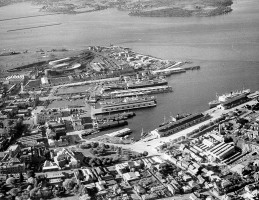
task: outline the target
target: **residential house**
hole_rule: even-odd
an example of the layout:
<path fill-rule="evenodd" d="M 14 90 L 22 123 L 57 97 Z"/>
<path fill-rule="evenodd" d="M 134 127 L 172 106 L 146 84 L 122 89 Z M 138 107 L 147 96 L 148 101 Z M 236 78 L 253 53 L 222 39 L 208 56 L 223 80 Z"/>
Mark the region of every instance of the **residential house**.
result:
<path fill-rule="evenodd" d="M 53 162 L 46 160 L 43 165 L 42 170 L 43 172 L 52 171 L 57 171 L 61 169 L 58 165 L 57 167 L 57 164 Z"/>
<path fill-rule="evenodd" d="M 21 163 L 19 159 L 17 158 L 13 158 L 8 161 L 6 162 L 1 162 L 0 165 L 0 174 L 14 174 L 22 172 L 25 172 L 25 163 Z"/>
<path fill-rule="evenodd" d="M 139 179 L 140 175 L 139 172 L 127 172 L 129 173 L 124 173 L 122 176 L 124 180 L 124 181 L 129 182 L 130 181 Z"/>

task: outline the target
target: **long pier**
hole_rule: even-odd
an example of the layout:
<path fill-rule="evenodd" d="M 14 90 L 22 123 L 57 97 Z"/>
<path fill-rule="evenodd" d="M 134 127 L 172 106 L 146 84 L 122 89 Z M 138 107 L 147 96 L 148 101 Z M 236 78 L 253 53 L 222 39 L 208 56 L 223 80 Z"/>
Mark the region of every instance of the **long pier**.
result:
<path fill-rule="evenodd" d="M 16 29 L 11 29 L 6 32 L 11 32 L 23 30 L 32 29 L 44 27 L 55 26 L 63 24 L 61 23 L 55 23 L 53 24 L 42 25 L 36 26 L 28 27 Z"/>

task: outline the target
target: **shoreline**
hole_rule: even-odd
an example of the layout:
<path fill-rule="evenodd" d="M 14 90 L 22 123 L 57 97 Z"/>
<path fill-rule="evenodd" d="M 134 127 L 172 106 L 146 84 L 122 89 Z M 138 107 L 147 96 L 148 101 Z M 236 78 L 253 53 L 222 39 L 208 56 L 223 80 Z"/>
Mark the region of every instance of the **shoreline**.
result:
<path fill-rule="evenodd" d="M 0 19 L 0 21 L 4 21 L 25 18 L 43 16 L 59 14 L 80 14 L 84 13 L 100 11 L 100 10 L 116 8 L 116 9 L 121 11 L 128 12 L 128 16 L 149 17 L 190 17 L 194 16 L 199 17 L 207 17 L 223 15 L 231 12 L 232 10 L 231 6 L 234 2 L 232 0 L 214 1 L 209 0 L 205 1 L 189 2 L 188 3 L 175 0 L 169 3 L 165 2 L 164 3 L 152 1 L 152 0 L 148 3 L 139 1 L 140 2 L 130 2 L 126 3 L 118 2 L 114 4 L 109 2 L 110 1 L 105 1 L 101 4 L 95 1 L 91 3 L 87 4 L 84 1 L 72 2 L 68 4 L 62 0 L 57 3 L 53 4 L 38 2 L 30 2 L 34 6 L 39 6 L 39 12 L 46 13 L 33 16 L 18 17 L 7 19 Z M 17 1 L 15 2 L 7 3 L 0 5 L 2 7 L 24 2 L 28 2 L 30 1 Z"/>
<path fill-rule="evenodd" d="M 187 10 L 179 8 L 172 8 L 160 9 L 152 11 L 148 11 L 132 12 L 129 13 L 130 16 L 145 17 L 194 17 L 192 16 L 201 17 L 209 17 L 222 15 L 230 13 L 233 10 L 229 7 L 219 7 L 209 11 L 203 10 L 198 11 L 194 10 Z"/>

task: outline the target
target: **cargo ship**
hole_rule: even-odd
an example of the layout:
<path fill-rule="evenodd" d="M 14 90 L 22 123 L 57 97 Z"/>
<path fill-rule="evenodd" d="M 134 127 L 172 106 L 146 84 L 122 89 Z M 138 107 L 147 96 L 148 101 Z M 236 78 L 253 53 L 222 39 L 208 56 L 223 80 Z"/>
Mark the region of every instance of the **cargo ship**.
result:
<path fill-rule="evenodd" d="M 107 115 L 98 115 L 94 116 L 96 117 L 96 120 L 100 121 L 104 120 L 102 121 L 107 120 L 115 121 L 124 120 L 135 116 L 137 115 L 133 112 L 122 112 L 124 113 L 120 113 L 109 115 L 111 114 Z"/>
<path fill-rule="evenodd" d="M 130 89 L 139 88 L 148 87 L 157 86 L 166 85 L 169 83 L 164 79 L 156 79 L 152 80 L 139 80 L 128 82 L 127 83 L 127 88 Z"/>
<path fill-rule="evenodd" d="M 120 130 L 110 133 L 104 135 L 107 135 L 111 137 L 122 137 L 128 135 L 132 133 L 132 130 L 128 128 L 125 128 Z"/>
<path fill-rule="evenodd" d="M 118 82 L 120 83 L 107 84 L 103 86 L 103 91 L 107 91 L 118 90 L 122 90 L 126 88 L 126 83 L 124 82 Z"/>
<path fill-rule="evenodd" d="M 125 82 L 120 82 L 112 84 L 108 84 L 103 86 L 103 91 L 121 90 L 130 89 L 140 88 L 149 87 L 159 86 L 163 85 L 167 85 L 168 83 L 165 79 L 159 78 L 155 79 L 130 79 L 123 81 Z"/>
<path fill-rule="evenodd" d="M 140 88 L 124 90 L 115 91 L 107 93 L 108 92 L 103 93 L 101 96 L 101 98 L 105 99 L 112 98 L 119 98 L 126 97 L 137 96 L 153 94 L 169 92 L 172 92 L 172 87 L 170 86 L 164 85 L 166 86 L 160 86 L 150 87 Z"/>
<path fill-rule="evenodd" d="M 243 89 L 242 91 L 238 91 L 225 94 L 218 96 L 216 94 L 217 99 L 210 102 L 209 103 L 209 107 L 212 108 L 213 108 L 221 104 L 222 103 L 224 103 L 242 94 L 244 94 L 248 95 L 250 93 L 250 89 Z"/>
<path fill-rule="evenodd" d="M 82 137 L 86 137 L 86 136 L 95 134 L 99 133 L 99 130 L 93 129 L 87 129 L 89 130 L 85 130 L 82 134 Z"/>
<path fill-rule="evenodd" d="M 121 121 L 108 121 L 101 123 L 96 122 L 98 121 L 93 122 L 93 128 L 99 130 L 99 131 L 106 130 L 106 129 L 118 127 L 128 125 L 128 122 L 123 120 L 119 120 Z"/>
<path fill-rule="evenodd" d="M 116 92 L 106 93 L 103 94 L 99 97 L 102 99 L 107 99 L 120 98 L 129 97 L 136 96 L 140 96 L 150 94 L 147 92 L 137 92 L 139 91 L 133 92 L 128 92 L 114 91 Z M 125 91 L 127 90 L 122 90 Z"/>
<path fill-rule="evenodd" d="M 138 97 L 130 97 L 132 98 L 127 97 L 123 99 L 114 99 L 110 101 L 108 101 L 100 102 L 93 107 L 92 108 L 92 115 L 94 115 L 104 113 L 109 113 L 121 111 L 125 111 L 134 109 L 138 109 L 150 107 L 154 107 L 157 105 L 155 97 L 140 97 L 136 96 Z"/>
<path fill-rule="evenodd" d="M 171 119 L 167 121 L 166 120 L 165 116 L 164 118 L 164 122 L 160 124 L 159 123 L 159 127 L 160 127 L 164 126 L 173 122 L 177 122 L 176 121 L 189 116 L 192 114 L 187 114 L 183 113 L 185 114 L 177 114 L 175 117 L 171 116 L 170 117 Z"/>

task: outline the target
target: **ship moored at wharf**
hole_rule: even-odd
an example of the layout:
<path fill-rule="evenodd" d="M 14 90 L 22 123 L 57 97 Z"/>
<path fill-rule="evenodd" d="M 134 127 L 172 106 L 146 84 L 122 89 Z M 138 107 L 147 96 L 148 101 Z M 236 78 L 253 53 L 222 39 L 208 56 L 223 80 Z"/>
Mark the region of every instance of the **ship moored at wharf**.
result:
<path fill-rule="evenodd" d="M 140 88 L 124 90 L 118 90 L 110 92 L 103 92 L 100 97 L 101 98 L 105 99 L 112 98 L 117 98 L 126 97 L 135 96 L 146 95 L 159 93 L 170 92 L 172 91 L 172 87 L 170 86 L 164 85 L 166 86 L 162 86 L 148 87 Z"/>
<path fill-rule="evenodd" d="M 152 71 L 152 74 L 157 75 L 170 76 L 168 75 L 179 73 L 183 73 L 187 71 L 185 69 L 180 67 L 175 67 L 177 68 L 169 68 L 156 70 Z"/>
<path fill-rule="evenodd" d="M 128 135 L 132 133 L 132 130 L 128 128 L 125 128 L 114 132 L 105 134 L 106 135 L 110 136 L 111 137 L 122 137 Z"/>
<path fill-rule="evenodd" d="M 127 83 L 126 84 L 128 89 L 140 88 L 147 87 L 159 86 L 163 85 L 167 85 L 169 83 L 164 79 L 158 78 L 160 79 L 148 80 L 141 80 L 137 79 L 136 81 L 132 80 L 134 81 L 127 81 Z"/>
<path fill-rule="evenodd" d="M 137 115 L 133 112 L 123 112 L 121 113 L 107 114 L 103 114 L 95 115 L 95 116 L 94 120 L 95 119 L 98 121 L 110 120 L 113 121 L 125 120 L 129 118 L 131 118 Z"/>
<path fill-rule="evenodd" d="M 169 83 L 164 79 L 160 78 L 152 79 L 130 79 L 125 77 L 125 80 L 120 82 L 107 84 L 103 86 L 103 91 L 116 90 L 133 89 L 137 88 L 152 87 L 166 85 Z"/>
<path fill-rule="evenodd" d="M 133 97 L 131 98 L 127 97 L 123 99 L 114 99 L 110 101 L 98 102 L 100 103 L 95 104 L 95 106 L 91 108 L 92 115 L 96 115 L 104 113 L 109 113 L 121 111 L 125 111 L 134 109 L 138 109 L 150 107 L 154 107 L 157 105 L 155 97 L 140 97 L 136 96 L 138 97 Z"/>
<path fill-rule="evenodd" d="M 150 134 L 160 138 L 161 137 L 163 137 L 168 136 L 194 125 L 202 122 L 209 119 L 210 117 L 209 115 L 201 113 L 196 113 L 198 114 L 192 114 L 178 120 L 169 122 L 169 123 L 159 127 L 156 129 L 150 132 Z"/>
<path fill-rule="evenodd" d="M 230 101 L 235 98 L 243 94 L 246 95 L 250 94 L 250 89 L 243 89 L 245 90 L 233 92 L 225 94 L 218 96 L 217 95 L 217 99 L 209 102 L 209 107 L 212 108 L 213 108 L 219 105 L 228 101 Z"/>
<path fill-rule="evenodd" d="M 128 122 L 123 120 L 118 120 L 120 121 L 108 121 L 100 123 L 101 122 L 94 121 L 93 124 L 93 128 L 98 130 L 100 131 L 112 128 L 123 126 L 128 125 Z"/>

